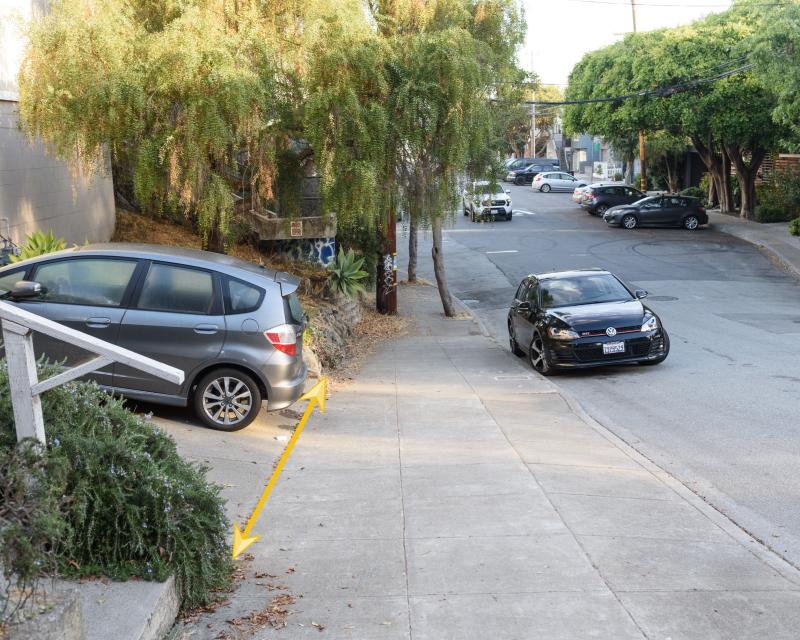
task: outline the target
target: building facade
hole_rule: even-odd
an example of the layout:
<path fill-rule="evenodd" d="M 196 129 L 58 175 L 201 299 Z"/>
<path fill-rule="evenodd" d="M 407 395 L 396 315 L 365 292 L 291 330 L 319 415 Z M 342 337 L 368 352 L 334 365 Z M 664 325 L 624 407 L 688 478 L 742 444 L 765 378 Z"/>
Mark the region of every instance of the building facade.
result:
<path fill-rule="evenodd" d="M 1 0 L 0 5 L 0 234 L 19 244 L 24 242 L 25 236 L 36 230 L 49 231 L 71 243 L 79 244 L 109 240 L 114 231 L 115 215 L 113 185 L 109 164 L 103 174 L 89 175 L 50 154 L 41 141 L 32 141 L 19 129 L 17 73 L 24 54 L 25 40 L 21 32 L 22 21 L 33 19 L 47 10 L 47 0 Z"/>

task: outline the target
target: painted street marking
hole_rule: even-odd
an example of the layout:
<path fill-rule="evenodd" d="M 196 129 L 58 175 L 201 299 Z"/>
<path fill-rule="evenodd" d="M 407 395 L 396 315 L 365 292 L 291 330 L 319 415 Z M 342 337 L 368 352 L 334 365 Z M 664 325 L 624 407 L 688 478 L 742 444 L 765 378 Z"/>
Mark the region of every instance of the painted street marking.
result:
<path fill-rule="evenodd" d="M 534 212 L 533 212 L 525 210 L 518 209 L 514 211 L 514 215 L 538 215 Z"/>
<path fill-rule="evenodd" d="M 518 253 L 518 250 L 500 250 L 496 251 L 487 251 L 484 253 L 489 254 L 497 254 L 514 253 Z"/>

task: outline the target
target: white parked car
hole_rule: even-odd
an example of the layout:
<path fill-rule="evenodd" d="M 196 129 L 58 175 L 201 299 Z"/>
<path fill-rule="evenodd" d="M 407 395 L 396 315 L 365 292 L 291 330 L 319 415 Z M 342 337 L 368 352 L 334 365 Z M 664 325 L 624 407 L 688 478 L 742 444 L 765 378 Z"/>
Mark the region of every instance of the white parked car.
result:
<path fill-rule="evenodd" d="M 560 191 L 572 191 L 576 188 L 585 186 L 586 182 L 564 172 L 544 172 L 536 175 L 533 180 L 532 184 L 532 188 L 541 192 Z"/>
<path fill-rule="evenodd" d="M 490 218 L 494 219 L 503 218 L 509 222 L 513 217 L 512 202 L 509 192 L 497 185 L 492 189 L 490 181 L 476 181 L 470 183 L 465 190 L 462 200 L 463 215 L 470 216 L 473 222 L 480 218 Z"/>

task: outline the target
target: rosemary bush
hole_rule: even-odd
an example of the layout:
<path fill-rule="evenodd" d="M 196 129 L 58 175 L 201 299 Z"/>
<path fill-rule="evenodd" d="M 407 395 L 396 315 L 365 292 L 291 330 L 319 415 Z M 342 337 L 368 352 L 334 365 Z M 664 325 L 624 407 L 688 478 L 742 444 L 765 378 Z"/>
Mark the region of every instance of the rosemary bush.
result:
<path fill-rule="evenodd" d="M 121 399 L 113 398 L 91 383 L 67 383 L 43 394 L 42 399 L 47 436 L 47 458 L 64 466 L 61 514 L 65 529 L 56 549 L 59 572 L 68 575 L 106 575 L 118 580 L 133 576 L 160 581 L 175 573 L 183 607 L 194 607 L 209 602 L 212 592 L 229 586 L 232 567 L 226 536 L 228 529 L 219 487 L 206 481 L 205 468 L 182 459 L 171 436 L 125 408 Z M 6 367 L 0 367 L 0 451 L 7 452 L 16 446 Z M 39 377 L 50 375 L 58 368 L 45 365 Z"/>

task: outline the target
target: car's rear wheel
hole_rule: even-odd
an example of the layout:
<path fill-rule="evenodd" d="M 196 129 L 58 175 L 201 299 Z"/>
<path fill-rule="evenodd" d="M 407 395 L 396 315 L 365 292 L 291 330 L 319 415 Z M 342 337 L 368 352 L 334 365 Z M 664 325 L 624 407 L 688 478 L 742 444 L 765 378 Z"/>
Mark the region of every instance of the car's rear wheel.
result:
<path fill-rule="evenodd" d="M 627 229 L 635 229 L 638 224 L 638 220 L 634 215 L 630 214 L 626 214 L 621 221 L 622 226 Z"/>
<path fill-rule="evenodd" d="M 545 376 L 550 375 L 555 372 L 549 361 L 546 347 L 539 333 L 535 332 L 529 350 L 529 360 L 534 370 Z"/>
<path fill-rule="evenodd" d="M 699 225 L 699 219 L 695 215 L 690 215 L 685 217 L 683 221 L 683 227 L 688 230 L 695 230 Z"/>
<path fill-rule="evenodd" d="M 545 183 L 540 187 L 540 191 L 546 193 L 547 193 L 551 191 L 551 185 Z"/>
<path fill-rule="evenodd" d="M 522 178 L 518 177 L 516 179 L 515 177 L 514 184 L 518 186 L 519 186 L 523 185 L 524 181 Z"/>
<path fill-rule="evenodd" d="M 605 204 L 599 204 L 595 209 L 595 214 L 601 216 L 607 211 L 609 207 Z"/>
<path fill-rule="evenodd" d="M 210 428 L 225 431 L 235 431 L 245 428 L 255 419 L 261 407 L 262 401 L 261 391 L 252 377 L 236 369 L 222 368 L 210 372 L 199 381 L 195 391 L 193 403 L 195 412 L 204 424 Z"/>

